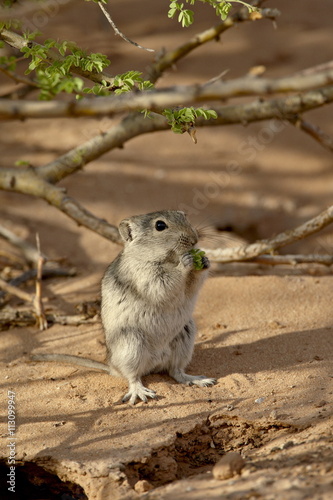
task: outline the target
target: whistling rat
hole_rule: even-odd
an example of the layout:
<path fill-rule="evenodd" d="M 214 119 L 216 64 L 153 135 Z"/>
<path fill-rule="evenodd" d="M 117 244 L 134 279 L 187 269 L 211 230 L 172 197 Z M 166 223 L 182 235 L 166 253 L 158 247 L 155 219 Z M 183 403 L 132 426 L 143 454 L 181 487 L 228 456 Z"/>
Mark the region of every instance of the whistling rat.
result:
<path fill-rule="evenodd" d="M 192 358 L 196 329 L 192 315 L 198 292 L 208 272 L 209 262 L 206 256 L 202 257 L 203 270 L 196 270 L 191 252 L 198 240 L 198 232 L 190 225 L 183 211 L 173 211 L 169 210 L 134 216 L 120 222 L 119 231 L 125 245 L 123 250 L 107 268 L 101 283 L 101 314 L 105 335 L 107 354 L 107 364 L 75 356 L 58 354 L 50 355 L 36 355 L 32 359 L 66 362 L 106 371 L 113 375 L 120 375 L 128 380 L 129 389 L 122 400 L 134 404 L 138 398 L 143 401 L 156 396 L 155 392 L 142 384 L 141 377 L 153 372 L 167 371 L 177 382 L 189 385 L 208 386 L 215 384 L 217 380 L 203 376 L 193 376 L 185 373 L 185 369 Z"/>

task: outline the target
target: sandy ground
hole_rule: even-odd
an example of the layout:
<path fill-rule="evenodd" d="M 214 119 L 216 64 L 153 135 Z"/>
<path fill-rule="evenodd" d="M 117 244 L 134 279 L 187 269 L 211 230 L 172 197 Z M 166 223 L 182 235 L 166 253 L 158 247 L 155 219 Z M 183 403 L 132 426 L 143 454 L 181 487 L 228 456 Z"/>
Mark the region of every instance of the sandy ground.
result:
<path fill-rule="evenodd" d="M 183 387 L 164 375 L 149 375 L 144 382 L 158 393 L 158 399 L 132 407 L 118 403 L 126 389 L 126 382 L 97 372 L 50 364 L 28 362 L 31 352 L 65 352 L 103 360 L 105 352 L 103 334 L 99 323 L 74 327 L 56 325 L 41 333 L 35 328 L 13 328 L 1 332 L 1 414 L 7 414 L 8 390 L 16 394 L 16 498 L 33 499 L 218 499 L 330 499 L 333 491 L 332 413 L 333 389 L 333 356 L 332 269 L 315 266 L 274 268 L 245 264 L 214 267 L 202 291 L 194 314 L 199 328 L 196 350 L 188 372 L 218 377 L 218 384 L 211 388 Z M 330 154 L 290 125 L 278 128 L 273 122 L 198 131 L 197 146 L 187 137 L 166 132 L 135 138 L 122 150 L 112 152 L 87 166 L 82 172 L 62 183 L 69 193 L 97 215 L 117 224 L 123 217 L 162 208 L 186 206 L 193 223 L 232 231 L 252 242 L 303 222 L 331 204 L 333 176 Z M 331 1 L 323 0 L 314 7 L 310 0 L 281 1 L 267 3 L 283 11 L 276 30 L 269 21 L 240 26 L 224 35 L 220 41 L 201 48 L 163 78 L 160 85 L 205 81 L 228 68 L 230 77 L 242 76 L 254 65 L 265 64 L 268 76 L 281 76 L 331 59 Z M 115 257 L 120 248 L 76 225 L 39 200 L 4 192 L 0 194 L 1 223 L 33 243 L 38 230 L 44 252 L 52 259 L 62 258 L 78 272 L 74 278 L 48 280 L 43 287 L 46 309 L 72 315 L 78 304 L 99 299 L 99 283 L 105 266 Z M 19 158 L 40 166 L 111 126 L 116 120 L 63 120 L 56 121 L 42 120 L 2 124 L 0 138 L 0 167 L 9 167 Z M 48 17 L 47 36 L 72 39 L 94 52 L 105 52 L 112 61 L 111 71 L 117 74 L 130 68 L 144 71 L 152 56 L 133 48 L 112 34 L 94 4 L 77 2 Z M 113 0 L 115 22 L 133 39 L 155 49 L 175 47 L 193 34 L 215 23 L 214 15 L 199 8 L 195 27 L 185 31 L 166 18 L 167 2 Z M 241 475 L 220 482 L 212 477 L 212 466 L 226 451 L 240 451 L 246 463 Z M 333 232 L 329 229 L 285 251 L 332 253 Z M 7 491 L 5 466 L 10 452 L 7 423 L 1 428 L 1 498 L 15 498 Z M 308 114 L 308 118 L 332 135 L 329 107 Z M 216 177 L 228 171 L 227 183 L 210 188 Z M 2 251 L 9 248 L 0 241 Z"/>

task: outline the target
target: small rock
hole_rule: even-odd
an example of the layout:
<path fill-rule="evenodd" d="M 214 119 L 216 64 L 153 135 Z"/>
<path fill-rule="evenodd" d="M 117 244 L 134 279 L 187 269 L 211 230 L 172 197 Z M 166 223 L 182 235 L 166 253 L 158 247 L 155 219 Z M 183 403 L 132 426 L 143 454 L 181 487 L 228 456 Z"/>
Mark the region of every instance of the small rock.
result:
<path fill-rule="evenodd" d="M 270 415 L 269 415 L 271 419 L 276 420 L 278 417 L 277 411 L 276 410 L 272 410 L 270 413 Z"/>
<path fill-rule="evenodd" d="M 261 398 L 257 398 L 255 401 L 255 403 L 260 404 L 266 399 L 263 397 L 259 397 Z"/>
<path fill-rule="evenodd" d="M 230 479 L 236 475 L 241 473 L 241 471 L 245 465 L 245 461 L 244 460 L 239 453 L 235 452 L 228 452 L 217 462 L 213 468 L 212 472 L 215 479 L 222 480 Z"/>
<path fill-rule="evenodd" d="M 135 491 L 138 493 L 144 493 L 153 489 L 153 485 L 146 480 L 139 480 L 134 486 Z"/>
<path fill-rule="evenodd" d="M 321 400 L 321 401 L 317 403 L 316 402 L 314 406 L 317 408 L 320 408 L 328 404 L 327 403 L 325 400 Z"/>
<path fill-rule="evenodd" d="M 288 449 L 294 446 L 294 442 L 293 441 L 289 441 L 285 443 L 283 443 L 280 447 L 280 449 L 283 450 Z"/>

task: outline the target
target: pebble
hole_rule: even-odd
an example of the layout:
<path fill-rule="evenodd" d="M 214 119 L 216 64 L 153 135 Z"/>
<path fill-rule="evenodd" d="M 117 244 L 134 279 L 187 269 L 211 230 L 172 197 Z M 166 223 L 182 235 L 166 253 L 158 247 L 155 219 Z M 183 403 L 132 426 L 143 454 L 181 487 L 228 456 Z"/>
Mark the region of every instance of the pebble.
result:
<path fill-rule="evenodd" d="M 134 490 L 138 493 L 144 493 L 153 489 L 153 485 L 146 480 L 139 480 L 134 486 Z"/>
<path fill-rule="evenodd" d="M 229 479 L 241 473 L 241 471 L 245 465 L 245 461 L 238 452 L 227 452 L 215 465 L 212 471 L 214 478 L 220 480 L 224 480 Z"/>

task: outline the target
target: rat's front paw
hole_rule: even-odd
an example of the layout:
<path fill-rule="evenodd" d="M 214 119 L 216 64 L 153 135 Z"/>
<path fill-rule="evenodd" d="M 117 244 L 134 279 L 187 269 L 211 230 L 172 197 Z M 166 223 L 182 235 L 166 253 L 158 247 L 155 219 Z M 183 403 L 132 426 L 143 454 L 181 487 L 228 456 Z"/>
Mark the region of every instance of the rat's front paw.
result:
<path fill-rule="evenodd" d="M 184 266 L 185 267 L 194 267 L 194 258 L 193 256 L 189 251 L 181 256 L 181 262 Z"/>
<path fill-rule="evenodd" d="M 208 269 L 210 266 L 210 262 L 208 258 L 209 257 L 203 256 L 202 257 L 202 262 L 201 260 L 203 268 L 204 269 Z"/>

